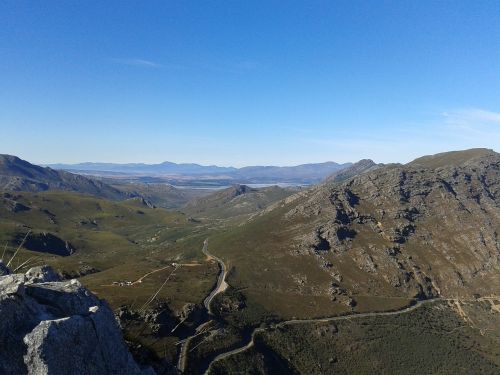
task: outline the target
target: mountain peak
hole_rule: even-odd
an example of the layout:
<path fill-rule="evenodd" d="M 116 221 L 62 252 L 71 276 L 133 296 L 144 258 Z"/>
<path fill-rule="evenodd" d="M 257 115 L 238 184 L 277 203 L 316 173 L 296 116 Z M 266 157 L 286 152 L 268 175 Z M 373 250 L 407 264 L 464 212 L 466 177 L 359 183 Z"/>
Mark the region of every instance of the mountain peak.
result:
<path fill-rule="evenodd" d="M 330 183 L 333 182 L 339 182 L 344 181 L 350 178 L 363 173 L 377 168 L 384 165 L 380 164 L 376 164 L 373 160 L 369 159 L 363 159 L 345 168 L 340 170 L 332 174 L 325 179 L 325 181 Z"/>

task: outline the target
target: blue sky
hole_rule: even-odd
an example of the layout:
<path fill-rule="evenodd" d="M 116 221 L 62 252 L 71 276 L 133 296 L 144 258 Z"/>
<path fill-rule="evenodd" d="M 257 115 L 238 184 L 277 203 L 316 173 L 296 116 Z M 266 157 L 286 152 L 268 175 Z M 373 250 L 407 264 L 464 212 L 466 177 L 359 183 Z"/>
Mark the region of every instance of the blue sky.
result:
<path fill-rule="evenodd" d="M 378 162 L 404 162 L 424 154 L 474 147 L 500 148 L 500 2 L 494 1 L 117 1 L 31 1 L 9 0 L 0 2 L 0 152 L 14 154 L 36 163 L 97 161 L 116 162 L 189 162 L 238 166 L 258 164 L 288 165 L 331 160 L 341 162 L 370 158 Z"/>

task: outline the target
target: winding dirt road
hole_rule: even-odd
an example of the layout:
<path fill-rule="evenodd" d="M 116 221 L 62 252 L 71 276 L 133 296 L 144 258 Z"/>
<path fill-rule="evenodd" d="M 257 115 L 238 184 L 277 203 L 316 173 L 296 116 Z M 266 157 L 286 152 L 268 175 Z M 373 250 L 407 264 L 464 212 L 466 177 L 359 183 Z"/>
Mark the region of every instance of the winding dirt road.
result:
<path fill-rule="evenodd" d="M 348 315 L 323 318 L 298 320 L 300 319 L 284 321 L 274 325 L 271 327 L 274 328 L 283 327 L 289 325 L 307 324 L 316 323 L 322 323 L 360 318 L 380 316 L 387 316 L 407 313 L 420 307 L 425 304 L 431 303 L 446 299 L 437 298 L 432 299 L 417 301 L 415 305 L 410 306 L 401 310 L 386 312 L 360 313 Z M 269 329 L 270 328 L 256 328 L 252 333 L 250 340 L 246 345 L 221 354 L 214 358 L 205 372 L 205 375 L 208 375 L 213 363 L 231 356 L 245 351 L 254 346 L 254 340 L 256 335 Z"/>
<path fill-rule="evenodd" d="M 227 281 L 225 281 L 227 273 L 227 268 L 225 264 L 221 259 L 214 255 L 209 253 L 208 248 L 208 239 L 206 239 L 202 250 L 204 254 L 208 257 L 217 261 L 221 269 L 218 277 L 216 287 L 212 291 L 205 299 L 203 303 L 209 314 L 212 315 L 211 307 L 211 303 L 215 297 L 217 295 L 225 291 L 228 287 Z"/>
<path fill-rule="evenodd" d="M 273 325 L 271 327 L 257 328 L 252 332 L 249 342 L 241 347 L 234 349 L 218 355 L 211 361 L 204 375 L 209 375 L 213 363 L 245 351 L 254 346 L 255 338 L 257 334 L 270 329 L 274 329 L 290 325 L 322 323 L 370 317 L 398 315 L 410 312 L 424 305 L 440 301 L 456 301 L 456 298 L 433 298 L 431 299 L 417 301 L 414 305 L 396 311 L 378 312 L 359 313 L 347 315 L 322 318 L 308 319 L 297 319 L 284 321 Z M 215 259 L 219 264 L 221 270 L 218 276 L 217 283 L 215 287 L 209 295 L 204 299 L 204 305 L 210 315 L 213 315 L 211 308 L 211 304 L 216 295 L 223 292 L 227 289 L 228 285 L 225 280 L 227 275 L 227 268 L 224 262 L 219 258 L 208 252 L 208 239 L 205 239 L 202 251 L 207 257 L 208 260 Z M 188 351 L 191 339 L 205 332 L 206 326 L 210 320 L 197 327 L 195 335 L 188 337 L 182 342 L 177 367 L 180 372 L 184 373 L 186 366 Z M 475 300 L 491 299 L 499 298 L 496 296 L 484 297 Z"/>
<path fill-rule="evenodd" d="M 273 329 L 290 325 L 322 323 L 370 317 L 398 315 L 410 312 L 424 305 L 440 301 L 449 301 L 454 302 L 459 301 L 463 302 L 470 301 L 490 301 L 493 310 L 500 306 L 495 304 L 493 300 L 499 300 L 500 296 L 494 295 L 471 299 L 443 298 L 435 298 L 418 301 L 413 305 L 397 311 L 380 312 L 362 313 L 324 318 L 297 320 L 290 320 L 281 322 L 270 327 Z M 258 333 L 263 332 L 268 328 L 256 328 L 252 333 L 250 340 L 246 345 L 221 354 L 214 358 L 205 372 L 205 375 L 209 373 L 213 363 L 228 357 L 245 351 L 251 348 L 254 344 L 255 337 Z M 500 308 L 498 310 L 500 313 Z"/>
<path fill-rule="evenodd" d="M 203 245 L 202 252 L 207 256 L 207 260 L 213 260 L 217 261 L 220 267 L 220 271 L 218 276 L 216 285 L 209 295 L 205 298 L 203 303 L 209 315 L 212 317 L 211 304 L 216 295 L 223 292 L 227 289 L 228 285 L 225 280 L 227 273 L 227 268 L 224 262 L 219 258 L 208 252 L 208 239 L 205 239 Z M 177 368 L 180 373 L 184 373 L 186 368 L 188 350 L 192 339 L 197 336 L 205 332 L 207 325 L 210 321 L 204 322 L 196 328 L 195 334 L 187 338 L 180 343 L 181 346 L 178 359 Z"/>

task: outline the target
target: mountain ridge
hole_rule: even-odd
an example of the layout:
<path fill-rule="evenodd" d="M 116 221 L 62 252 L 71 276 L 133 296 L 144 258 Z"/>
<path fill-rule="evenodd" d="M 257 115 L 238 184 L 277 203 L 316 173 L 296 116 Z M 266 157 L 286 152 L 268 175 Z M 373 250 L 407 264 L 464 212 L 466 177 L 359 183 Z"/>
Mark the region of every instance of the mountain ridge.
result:
<path fill-rule="evenodd" d="M 132 197 L 132 195 L 125 193 L 106 184 L 100 181 L 65 171 L 58 171 L 48 167 L 43 167 L 32 164 L 13 155 L 0 154 L 0 189 L 11 191 L 25 191 L 36 192 L 50 190 L 62 190 L 94 195 L 110 199 L 123 199 Z"/>
<path fill-rule="evenodd" d="M 277 186 L 272 186 L 260 188 L 253 188 L 246 185 L 237 184 L 225 189 L 218 190 L 211 194 L 191 200 L 181 210 L 190 215 L 216 218 L 220 219 L 255 213 L 271 205 L 276 202 L 293 194 L 298 188 L 284 188 Z"/>

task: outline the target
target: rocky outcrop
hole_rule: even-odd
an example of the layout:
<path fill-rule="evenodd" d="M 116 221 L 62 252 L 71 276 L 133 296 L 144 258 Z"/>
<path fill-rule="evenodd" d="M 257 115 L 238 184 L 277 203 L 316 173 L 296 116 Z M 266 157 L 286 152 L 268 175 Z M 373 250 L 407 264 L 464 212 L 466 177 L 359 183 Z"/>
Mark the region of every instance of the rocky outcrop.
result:
<path fill-rule="evenodd" d="M 145 197 L 137 196 L 139 197 L 134 197 L 127 200 L 128 201 L 132 202 L 136 202 L 141 205 L 152 209 L 156 208 L 156 207 L 150 200 L 143 198 Z"/>
<path fill-rule="evenodd" d="M 127 348 L 113 314 L 108 305 L 93 295 L 76 280 L 66 281 L 59 281 L 58 275 L 48 266 L 31 268 L 26 274 L 11 274 L 0 277 L 0 365 L 0 374 L 34 374 L 38 375 L 51 374 L 155 374 L 151 369 L 142 370 L 135 362 Z"/>
<path fill-rule="evenodd" d="M 6 193 L 4 195 L 4 200 L 3 200 L 5 208 L 9 211 L 14 213 L 31 210 L 31 207 L 28 206 L 16 201 L 12 199 L 7 198 L 6 196 L 10 196 L 10 194 Z"/>
<path fill-rule="evenodd" d="M 292 225 L 296 234 L 291 255 L 311 255 L 317 258 L 319 265 L 351 295 L 377 293 L 384 295 L 426 298 L 437 296 L 469 296 L 473 293 L 490 294 L 498 283 L 500 266 L 500 243 L 498 237 L 500 225 L 500 207 L 498 199 L 500 195 L 500 155 L 490 150 L 470 150 L 420 158 L 410 164 L 379 166 L 371 170 L 370 163 L 365 163 L 368 170 L 342 182 L 333 183 L 329 181 L 311 189 L 284 215 L 284 227 Z"/>
<path fill-rule="evenodd" d="M 148 324 L 151 330 L 155 335 L 164 336 L 170 334 L 171 332 L 177 324 L 177 322 L 172 312 L 169 307 L 167 303 L 159 303 L 156 307 L 147 310 L 143 312 L 139 318 Z"/>
<path fill-rule="evenodd" d="M 58 255 L 63 256 L 67 256 L 71 255 L 75 252 L 75 248 L 69 242 L 62 239 L 51 233 L 45 232 L 40 233 L 34 233 L 27 237 L 24 243 L 24 247 L 29 250 L 34 251 Z M 25 236 L 20 235 L 18 239 L 19 240 Z"/>
<path fill-rule="evenodd" d="M 61 275 L 63 279 L 70 279 L 79 278 L 88 275 L 100 272 L 100 270 L 88 264 L 80 264 L 78 268 L 75 270 L 67 271 L 69 270 L 62 271 Z"/>
<path fill-rule="evenodd" d="M 205 311 L 202 305 L 191 303 L 186 303 L 181 309 L 176 312 L 177 317 L 180 321 L 184 321 L 187 326 L 195 326 L 201 323 L 204 317 Z"/>
<path fill-rule="evenodd" d="M 31 284 L 35 283 L 52 282 L 61 281 L 59 276 L 51 267 L 44 265 L 46 266 L 39 266 L 29 269 L 27 273 L 25 274 L 26 278 L 26 282 Z"/>

